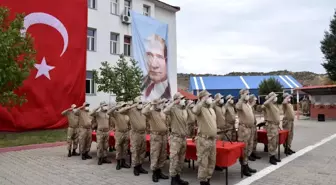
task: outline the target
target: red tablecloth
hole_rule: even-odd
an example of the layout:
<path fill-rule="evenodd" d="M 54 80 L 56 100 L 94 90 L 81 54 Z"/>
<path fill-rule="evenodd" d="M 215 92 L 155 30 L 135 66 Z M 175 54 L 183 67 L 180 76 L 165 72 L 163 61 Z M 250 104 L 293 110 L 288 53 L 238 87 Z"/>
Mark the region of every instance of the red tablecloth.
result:
<path fill-rule="evenodd" d="M 267 133 L 268 132 L 264 129 L 262 130 L 257 130 L 258 143 L 261 143 L 268 144 Z M 287 142 L 286 141 L 288 136 L 289 131 L 287 130 L 279 130 L 279 144 L 283 144 Z"/>
<path fill-rule="evenodd" d="M 237 159 L 243 154 L 243 150 L 245 146 L 245 144 L 241 142 L 233 142 L 232 144 L 229 142 L 224 142 L 224 147 L 222 141 L 217 141 L 216 152 L 217 152 L 216 159 L 216 165 L 222 167 L 227 167 L 231 166 L 236 163 Z M 196 143 L 192 142 L 192 140 L 191 139 L 187 139 L 187 144 L 186 159 L 197 160 L 197 156 Z M 114 146 L 115 145 L 114 132 L 110 132 L 109 144 L 110 146 Z M 147 150 L 149 153 L 150 149 L 150 134 L 146 135 L 147 146 Z M 96 141 L 96 133 L 92 131 L 92 141 Z M 169 154 L 169 145 L 168 143 L 167 150 Z"/>

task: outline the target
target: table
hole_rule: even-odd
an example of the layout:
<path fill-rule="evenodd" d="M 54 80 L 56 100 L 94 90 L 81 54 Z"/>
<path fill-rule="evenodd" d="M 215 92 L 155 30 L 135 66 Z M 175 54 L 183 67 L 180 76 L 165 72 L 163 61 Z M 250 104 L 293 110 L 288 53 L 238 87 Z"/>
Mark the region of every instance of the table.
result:
<path fill-rule="evenodd" d="M 280 160 L 280 146 L 281 144 L 285 144 L 287 141 L 287 139 L 289 131 L 287 130 L 279 130 L 279 134 L 278 137 L 279 135 L 278 144 L 278 157 Z M 257 135 L 258 143 L 268 144 L 267 131 L 264 129 L 260 129 L 262 130 L 257 130 Z M 286 155 L 287 157 L 287 154 Z"/>
<path fill-rule="evenodd" d="M 243 155 L 243 151 L 245 146 L 245 144 L 241 142 L 232 142 L 232 143 L 224 141 L 217 141 L 216 144 L 216 165 L 225 169 L 226 183 L 227 185 L 228 183 L 228 167 L 229 167 L 235 164 L 239 158 Z M 196 143 L 191 140 L 193 139 L 187 139 L 186 159 L 193 160 L 193 169 L 194 167 L 194 163 L 197 159 L 197 154 Z M 110 147 L 115 145 L 114 132 L 110 132 L 109 143 Z M 150 135 L 148 134 L 146 135 L 147 147 L 147 152 L 151 151 L 150 150 Z M 92 131 L 92 141 L 96 141 L 96 133 Z M 167 151 L 169 154 L 169 144 L 168 142 Z M 241 176 L 243 179 L 242 168 L 241 170 Z"/>

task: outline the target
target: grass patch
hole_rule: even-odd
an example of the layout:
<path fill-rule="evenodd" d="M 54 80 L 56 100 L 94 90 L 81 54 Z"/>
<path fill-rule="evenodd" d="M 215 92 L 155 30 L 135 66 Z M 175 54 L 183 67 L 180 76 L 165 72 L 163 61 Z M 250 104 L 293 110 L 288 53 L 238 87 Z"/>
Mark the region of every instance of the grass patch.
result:
<path fill-rule="evenodd" d="M 7 133 L 1 133 L 0 131 L 0 148 L 27 145 L 34 144 L 49 143 L 62 141 L 66 141 L 66 139 L 67 129 L 58 129 L 56 130 L 52 130 L 34 131 L 15 133 L 11 133 L 5 132 Z"/>

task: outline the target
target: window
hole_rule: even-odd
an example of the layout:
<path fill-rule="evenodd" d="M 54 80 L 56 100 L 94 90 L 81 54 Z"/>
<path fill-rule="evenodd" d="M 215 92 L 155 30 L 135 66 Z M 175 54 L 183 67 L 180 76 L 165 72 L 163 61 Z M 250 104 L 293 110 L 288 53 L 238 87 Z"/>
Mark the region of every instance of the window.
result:
<path fill-rule="evenodd" d="M 118 4 L 118 0 L 110 0 L 110 4 L 111 14 L 112 14 L 118 15 L 119 11 L 118 13 L 119 8 Z"/>
<path fill-rule="evenodd" d="M 113 54 L 118 54 L 119 52 L 119 34 L 114 33 L 110 33 L 110 53 Z"/>
<path fill-rule="evenodd" d="M 88 0 L 88 8 L 92 9 L 96 9 L 96 0 Z"/>
<path fill-rule="evenodd" d="M 131 56 L 131 37 L 129 36 L 124 36 L 124 55 L 127 56 Z"/>
<path fill-rule="evenodd" d="M 129 0 L 125 0 L 124 3 L 124 11 L 125 15 L 131 16 L 130 15 L 131 5 L 131 1 Z"/>
<path fill-rule="evenodd" d="M 144 5 L 143 8 L 143 15 L 148 16 L 150 16 L 150 6 Z"/>
<path fill-rule="evenodd" d="M 86 71 L 86 94 L 94 94 L 95 92 L 95 87 L 93 79 L 93 72 L 91 71 Z"/>
<path fill-rule="evenodd" d="M 96 47 L 95 49 L 96 33 L 96 29 L 90 28 L 88 28 L 87 37 L 87 50 L 91 51 L 95 51 Z"/>

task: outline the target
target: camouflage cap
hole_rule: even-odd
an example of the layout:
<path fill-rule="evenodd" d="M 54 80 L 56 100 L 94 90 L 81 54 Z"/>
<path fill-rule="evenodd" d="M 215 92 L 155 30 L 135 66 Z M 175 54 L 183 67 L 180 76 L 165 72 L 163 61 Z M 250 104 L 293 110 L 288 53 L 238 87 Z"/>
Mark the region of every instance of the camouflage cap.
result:
<path fill-rule="evenodd" d="M 257 100 L 257 97 L 253 94 L 252 93 L 249 97 L 249 100 Z"/>
<path fill-rule="evenodd" d="M 176 92 L 178 93 L 174 94 L 173 99 L 174 100 L 184 98 L 184 97 L 180 92 Z"/>
<path fill-rule="evenodd" d="M 268 95 L 269 99 L 271 97 L 275 97 L 279 95 L 273 92 L 270 92 Z"/>
<path fill-rule="evenodd" d="M 232 99 L 235 97 L 230 94 L 228 95 L 227 95 L 225 99 L 227 100 Z"/>
<path fill-rule="evenodd" d="M 152 105 L 156 105 L 161 103 L 160 100 L 161 99 L 156 99 L 151 102 Z"/>
<path fill-rule="evenodd" d="M 219 93 L 217 93 L 214 98 L 215 100 L 219 100 L 220 99 L 224 97 Z"/>
<path fill-rule="evenodd" d="M 293 96 L 288 93 L 284 93 L 283 96 L 283 98 L 287 98 L 288 96 L 292 97 Z"/>
<path fill-rule="evenodd" d="M 119 103 L 118 101 L 117 106 L 121 107 L 127 104 L 128 103 L 126 103 L 122 101 L 120 102 Z"/>
<path fill-rule="evenodd" d="M 103 102 L 100 102 L 100 106 L 107 106 L 107 103 L 105 101 L 101 101 Z"/>
<path fill-rule="evenodd" d="M 241 89 L 239 92 L 240 95 L 242 95 L 247 92 L 248 94 L 249 92 L 249 90 L 247 89 Z"/>
<path fill-rule="evenodd" d="M 200 92 L 198 96 L 199 99 L 202 99 L 203 97 L 211 95 L 208 91 L 204 90 Z"/>
<path fill-rule="evenodd" d="M 134 102 L 137 103 L 141 102 L 141 96 L 136 96 L 138 97 L 134 98 Z"/>

